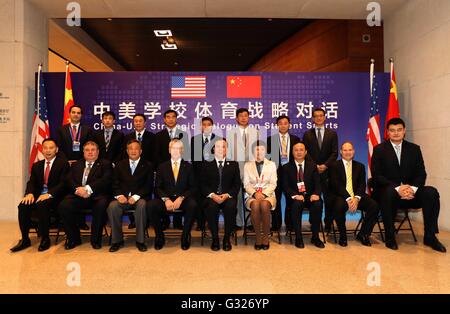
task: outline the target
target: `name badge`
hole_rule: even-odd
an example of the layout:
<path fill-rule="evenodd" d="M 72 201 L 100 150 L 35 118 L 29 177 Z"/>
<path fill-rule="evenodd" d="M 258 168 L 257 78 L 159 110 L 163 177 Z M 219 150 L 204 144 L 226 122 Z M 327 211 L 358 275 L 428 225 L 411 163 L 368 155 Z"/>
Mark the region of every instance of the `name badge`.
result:
<path fill-rule="evenodd" d="M 298 182 L 297 184 L 298 192 L 301 193 L 305 193 L 306 191 L 305 185 L 304 182 Z"/>
<path fill-rule="evenodd" d="M 256 191 L 257 192 L 262 193 L 263 185 L 264 184 L 258 183 L 254 186 L 254 187 Z"/>
<path fill-rule="evenodd" d="M 80 150 L 80 146 L 81 146 L 79 141 L 73 141 L 72 144 L 72 150 L 75 152 L 79 152 Z"/>
<path fill-rule="evenodd" d="M 284 165 L 288 163 L 289 161 L 288 157 L 286 156 L 281 156 L 281 160 L 280 161 L 281 165 Z"/>
<path fill-rule="evenodd" d="M 41 195 L 46 194 L 48 193 L 48 189 L 47 185 L 44 185 L 42 191 L 41 190 Z"/>

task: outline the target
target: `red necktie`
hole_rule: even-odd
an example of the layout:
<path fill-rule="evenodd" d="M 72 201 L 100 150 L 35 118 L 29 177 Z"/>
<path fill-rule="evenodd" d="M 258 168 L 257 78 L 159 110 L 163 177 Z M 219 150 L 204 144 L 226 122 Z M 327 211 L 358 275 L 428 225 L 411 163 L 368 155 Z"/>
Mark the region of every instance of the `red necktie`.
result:
<path fill-rule="evenodd" d="M 47 164 L 45 169 L 44 178 L 44 185 L 48 185 L 48 181 L 50 170 L 50 161 L 47 161 L 46 164 Z"/>

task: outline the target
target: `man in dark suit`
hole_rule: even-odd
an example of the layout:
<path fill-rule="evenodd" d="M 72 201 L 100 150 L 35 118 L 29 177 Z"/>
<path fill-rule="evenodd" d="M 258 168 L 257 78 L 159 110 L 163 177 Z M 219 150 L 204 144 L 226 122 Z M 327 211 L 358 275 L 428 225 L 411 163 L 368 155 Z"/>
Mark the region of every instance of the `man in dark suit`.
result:
<path fill-rule="evenodd" d="M 66 124 L 57 129 L 56 134 L 56 142 L 59 149 L 59 154 L 69 161 L 70 165 L 83 157 L 82 148 L 86 142 L 92 139 L 92 130 L 87 126 L 83 125 L 82 126 L 80 122 L 82 117 L 82 108 L 78 105 L 72 105 L 69 111 L 69 115 L 70 121 Z"/>
<path fill-rule="evenodd" d="M 191 163 L 192 163 L 195 175 L 197 187 L 197 193 L 196 197 L 198 205 L 203 203 L 203 196 L 201 195 L 200 184 L 200 179 L 202 175 L 202 168 L 205 161 L 210 161 L 214 160 L 214 148 L 215 142 L 221 138 L 212 132 L 214 122 L 211 117 L 203 117 L 201 121 L 201 133 L 196 135 L 191 138 Z M 197 226 L 199 230 L 203 230 L 205 225 L 205 220 L 204 213 L 203 209 L 199 209 L 196 214 Z"/>
<path fill-rule="evenodd" d="M 92 219 L 91 244 L 94 249 L 101 249 L 102 229 L 105 223 L 106 213 L 106 209 L 109 203 L 111 189 L 110 184 L 112 177 L 112 169 L 111 164 L 108 160 L 102 159 L 98 159 L 99 152 L 97 143 L 89 140 L 83 147 L 84 158 L 79 160 L 73 164 L 68 174 L 66 181 L 67 187 L 70 192 L 58 206 L 58 210 L 63 220 L 64 227 L 67 237 L 65 249 L 69 250 L 81 244 L 81 239 L 79 230 L 77 227 L 77 218 L 81 213 L 81 209 L 92 209 Z"/>
<path fill-rule="evenodd" d="M 147 223 L 146 206 L 146 202 L 151 199 L 153 190 L 154 169 L 152 164 L 140 157 L 142 152 L 141 143 L 137 140 L 132 139 L 128 142 L 127 147 L 128 159 L 124 159 L 117 163 L 114 169 L 113 190 L 113 195 L 115 199 L 109 205 L 107 209 L 108 216 L 112 227 L 112 244 L 110 248 L 110 252 L 116 252 L 124 245 L 122 227 L 122 216 L 124 210 L 135 209 L 136 229 L 136 246 L 139 251 L 143 252 L 147 250 L 145 243 L 145 230 Z"/>
<path fill-rule="evenodd" d="M 374 193 L 380 205 L 384 223 L 387 247 L 394 250 L 398 249 L 395 236 L 394 222 L 398 208 L 422 208 L 424 224 L 424 244 L 439 252 L 446 252 L 446 248 L 440 243 L 435 234 L 439 233 L 438 222 L 440 207 L 439 192 L 433 187 L 425 185 L 427 176 L 421 151 L 419 146 L 404 140 L 406 130 L 404 121 L 399 118 L 392 118 L 387 124 L 389 139 L 374 148 L 371 167 L 374 184 Z"/>
<path fill-rule="evenodd" d="M 183 144 L 179 139 L 175 139 L 170 142 L 169 147 L 171 159 L 159 165 L 156 175 L 156 185 L 155 190 L 157 198 L 149 202 L 147 206 L 147 215 L 152 218 L 156 236 L 155 241 L 155 249 L 159 250 L 165 245 L 162 221 L 167 212 L 178 210 L 184 212 L 184 224 L 181 241 L 181 248 L 185 250 L 189 249 L 191 241 L 191 228 L 197 207 L 195 199 L 196 187 L 193 168 L 191 164 L 183 160 L 181 157 L 183 153 Z"/>
<path fill-rule="evenodd" d="M 278 182 L 283 182 L 282 173 L 282 166 L 286 164 L 293 159 L 292 148 L 296 143 L 300 142 L 299 138 L 293 134 L 289 134 L 290 122 L 290 118 L 287 116 L 279 116 L 276 120 L 278 132 L 267 138 L 267 145 L 268 149 L 267 152 L 273 162 L 274 161 L 277 166 L 277 172 Z M 275 209 L 272 213 L 272 230 L 280 230 L 282 223 L 282 212 L 281 208 L 282 198 L 282 184 L 278 184 L 275 191 L 277 200 Z M 290 210 L 286 205 L 285 214 L 285 223 L 288 230 L 292 228 L 290 221 Z"/>
<path fill-rule="evenodd" d="M 305 248 L 301 231 L 302 219 L 302 212 L 305 208 L 309 208 L 312 236 L 311 241 L 316 247 L 321 248 L 325 247 L 324 243 L 320 240 L 319 235 L 322 212 L 322 203 L 320 199 L 321 190 L 320 179 L 316 165 L 310 160 L 305 158 L 307 152 L 304 144 L 301 141 L 293 146 L 293 160 L 283 166 L 283 188 L 287 201 L 290 202 L 291 214 L 292 223 L 294 227 L 296 235 L 295 246 L 299 248 Z"/>
<path fill-rule="evenodd" d="M 98 130 L 93 132 L 93 139 L 99 146 L 99 158 L 108 160 L 115 164 L 121 160 L 123 156 L 122 150 L 124 143 L 124 134 L 114 128 L 115 118 L 115 113 L 111 111 L 107 111 L 102 114 L 102 121 L 103 129 Z"/>
<path fill-rule="evenodd" d="M 329 232 L 331 228 L 331 224 L 333 220 L 331 207 L 328 200 L 328 174 L 327 170 L 333 162 L 337 160 L 338 154 L 338 137 L 335 131 L 325 128 L 326 113 L 324 109 L 320 108 L 315 108 L 312 114 L 313 116 L 314 128 L 306 132 L 302 138 L 308 152 L 308 158 L 310 158 L 316 163 L 321 182 L 321 188 L 325 205 L 325 216 L 324 220 L 325 224 L 325 231 Z"/>
<path fill-rule="evenodd" d="M 329 169 L 330 191 L 330 199 L 332 202 L 334 211 L 333 215 L 336 221 L 340 235 L 339 241 L 339 245 L 344 247 L 347 246 L 346 213 L 348 210 L 352 215 L 359 209 L 365 213 L 361 229 L 356 238 L 365 246 L 371 246 L 369 238 L 378 217 L 378 204 L 366 194 L 366 176 L 365 167 L 363 164 L 353 160 L 355 152 L 352 142 L 346 142 L 341 145 L 340 151 L 342 158 L 331 165 Z"/>
<path fill-rule="evenodd" d="M 165 128 L 156 134 L 155 153 L 155 161 L 156 167 L 163 163 L 171 159 L 169 152 L 169 144 L 172 139 L 178 139 L 182 141 L 184 147 L 183 152 L 182 158 L 185 160 L 189 160 L 191 157 L 189 145 L 189 139 L 188 134 L 180 129 L 177 125 L 177 112 L 173 110 L 166 110 L 163 115 L 164 120 Z M 181 214 L 175 214 L 173 218 L 173 224 L 175 228 L 182 230 L 183 228 Z M 164 228 L 168 227 L 170 223 L 169 217 L 165 215 L 164 220 Z"/>
<path fill-rule="evenodd" d="M 234 161 L 226 160 L 227 152 L 227 143 L 225 139 L 220 139 L 215 142 L 214 149 L 214 159 L 211 161 L 206 161 L 203 166 L 203 171 L 201 177 L 201 194 L 204 200 L 204 210 L 208 223 L 209 229 L 211 230 L 213 242 L 210 248 L 214 251 L 220 250 L 220 244 L 218 231 L 219 215 L 219 211 L 222 209 L 224 216 L 225 231 L 223 241 L 223 250 L 228 251 L 232 249 L 230 237 L 236 223 L 237 199 L 241 185 L 240 172 L 238 163 Z"/>
<path fill-rule="evenodd" d="M 30 246 L 31 242 L 29 238 L 29 230 L 31 226 L 31 215 L 34 210 L 38 213 L 38 229 L 41 237 L 41 241 L 37 251 L 45 251 L 50 247 L 49 228 L 51 211 L 54 210 L 64 194 L 64 177 L 69 169 L 69 165 L 63 157 L 57 156 L 58 148 L 54 139 L 45 139 L 42 143 L 42 152 L 44 159 L 33 164 L 29 181 L 27 183 L 25 194 L 18 207 L 19 212 L 18 216 L 20 229 L 22 234 L 22 238 L 17 245 L 10 249 L 14 252 L 20 251 Z"/>

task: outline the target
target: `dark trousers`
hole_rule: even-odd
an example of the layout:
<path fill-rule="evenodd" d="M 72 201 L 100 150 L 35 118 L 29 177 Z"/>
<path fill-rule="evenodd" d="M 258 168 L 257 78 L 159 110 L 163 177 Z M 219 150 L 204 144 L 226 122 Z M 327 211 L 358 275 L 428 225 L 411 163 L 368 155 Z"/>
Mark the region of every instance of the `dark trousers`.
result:
<path fill-rule="evenodd" d="M 364 220 L 363 220 L 360 232 L 363 235 L 370 236 L 378 217 L 378 204 L 371 198 L 367 196 L 363 196 L 360 201 L 358 205 L 358 209 L 364 212 Z M 338 227 L 341 236 L 346 235 L 346 213 L 348 209 L 348 203 L 343 197 L 339 196 L 335 196 L 333 199 L 334 209 L 333 215 Z"/>
<path fill-rule="evenodd" d="M 202 209 L 204 208 L 197 208 L 196 212 L 195 219 L 197 222 L 197 226 L 202 230 L 206 229 L 205 228 L 205 219 L 206 221 L 205 211 Z M 197 194 L 196 200 L 197 204 L 203 204 L 204 199 L 205 198 Z"/>
<path fill-rule="evenodd" d="M 440 208 L 440 197 L 438 191 L 433 187 L 428 186 L 420 187 L 417 191 L 413 200 L 402 200 L 393 186 L 387 187 L 377 191 L 380 206 L 383 219 L 383 223 L 385 228 L 386 241 L 395 240 L 395 232 L 394 223 L 398 208 L 422 208 L 425 233 L 425 237 L 434 237 L 435 234 L 439 232 L 438 225 L 438 220 Z"/>
<path fill-rule="evenodd" d="M 224 239 L 229 239 L 230 236 L 236 224 L 237 204 L 237 200 L 234 198 L 230 198 L 225 201 L 221 204 L 214 202 L 211 198 L 207 198 L 204 204 L 204 211 L 207 222 L 213 238 L 218 238 L 219 220 L 219 213 L 221 209 L 223 211 L 224 219 L 224 228 L 225 226 L 224 235 Z"/>
<path fill-rule="evenodd" d="M 49 238 L 50 218 L 51 210 L 57 211 L 56 210 L 57 201 L 52 198 L 44 201 L 39 202 L 28 205 L 22 204 L 18 204 L 18 215 L 19 225 L 23 239 L 29 238 L 29 232 L 32 223 L 31 218 L 33 210 L 37 213 L 38 221 L 38 230 L 41 238 Z"/>
<path fill-rule="evenodd" d="M 305 201 L 291 200 L 291 214 L 292 224 L 294 228 L 296 233 L 296 237 L 301 237 L 302 215 L 303 210 L 306 208 L 309 210 L 309 220 L 311 224 L 311 230 L 314 237 L 318 237 L 320 229 L 320 225 L 322 216 L 322 200 L 311 202 L 308 200 L 309 196 L 305 196 Z"/>
<path fill-rule="evenodd" d="M 155 233 L 158 237 L 163 235 L 163 225 L 162 220 L 166 217 L 168 212 L 164 203 L 161 199 L 155 199 L 147 202 L 147 217 L 151 217 L 151 220 L 155 229 Z M 194 218 L 196 213 L 197 207 L 197 203 L 193 197 L 186 197 L 183 201 L 179 209 L 183 212 L 184 220 L 183 232 L 183 236 L 190 234 L 191 229 Z"/>
<path fill-rule="evenodd" d="M 109 203 L 108 196 L 100 196 L 90 197 L 86 199 L 73 195 L 67 195 L 58 206 L 58 210 L 63 222 L 68 241 L 73 242 L 81 242 L 80 232 L 77 224 L 79 215 L 80 215 L 82 209 L 92 209 L 91 243 L 100 243 L 102 238 L 102 233 L 106 218 L 106 209 Z"/>

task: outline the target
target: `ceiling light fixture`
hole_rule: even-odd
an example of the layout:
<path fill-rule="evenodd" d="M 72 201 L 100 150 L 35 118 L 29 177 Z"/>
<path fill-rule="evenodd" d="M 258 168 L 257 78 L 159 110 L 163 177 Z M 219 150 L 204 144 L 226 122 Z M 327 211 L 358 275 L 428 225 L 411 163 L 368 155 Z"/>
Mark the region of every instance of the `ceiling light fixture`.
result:
<path fill-rule="evenodd" d="M 154 33 L 156 37 L 171 37 L 172 35 L 172 34 L 171 30 L 154 30 Z"/>

